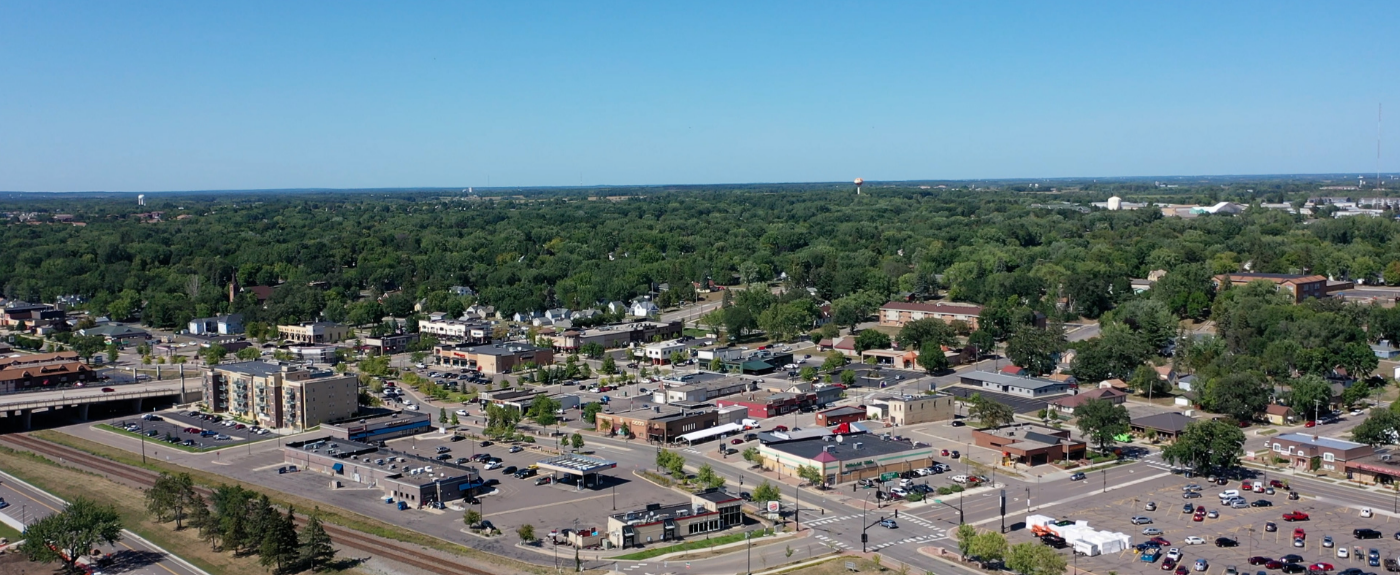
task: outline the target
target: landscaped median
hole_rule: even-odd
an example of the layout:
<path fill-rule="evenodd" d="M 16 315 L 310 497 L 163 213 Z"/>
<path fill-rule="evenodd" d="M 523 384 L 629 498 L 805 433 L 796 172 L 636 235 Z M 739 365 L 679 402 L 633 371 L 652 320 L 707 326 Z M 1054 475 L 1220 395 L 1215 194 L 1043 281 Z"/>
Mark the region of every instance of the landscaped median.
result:
<path fill-rule="evenodd" d="M 745 532 L 740 532 L 704 539 L 695 539 L 674 545 L 649 549 L 625 555 L 615 556 L 610 559 L 632 561 L 643 560 L 679 552 L 698 550 L 745 541 Z M 753 532 L 751 539 L 755 540 L 765 537 L 771 537 L 776 534 L 770 528 Z"/>

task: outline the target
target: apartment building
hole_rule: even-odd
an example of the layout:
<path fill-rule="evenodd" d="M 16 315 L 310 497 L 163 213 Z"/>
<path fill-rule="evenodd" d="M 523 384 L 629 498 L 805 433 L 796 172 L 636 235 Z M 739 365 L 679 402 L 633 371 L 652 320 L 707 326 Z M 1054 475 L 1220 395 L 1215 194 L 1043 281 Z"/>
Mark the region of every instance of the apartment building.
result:
<path fill-rule="evenodd" d="M 253 420 L 264 427 L 299 430 L 350 417 L 358 411 L 358 378 L 352 374 L 340 375 L 328 370 L 312 370 L 300 365 L 256 361 L 213 366 L 204 376 L 204 397 L 211 410 Z"/>
<path fill-rule="evenodd" d="M 950 323 L 957 320 L 967 323 L 971 329 L 978 329 L 978 319 L 982 310 L 981 306 L 971 304 L 953 303 L 919 303 L 890 301 L 879 309 L 879 321 L 882 326 L 902 327 L 910 322 L 928 318 L 935 318 Z"/>
<path fill-rule="evenodd" d="M 1214 283 L 1218 290 L 1228 286 L 1241 286 L 1256 281 L 1265 281 L 1275 284 L 1279 290 L 1283 290 L 1290 294 L 1295 303 L 1299 303 L 1310 297 L 1319 298 L 1328 296 L 1328 280 L 1326 276 L 1318 275 L 1307 275 L 1260 273 L 1234 273 L 1215 276 Z"/>
<path fill-rule="evenodd" d="M 486 344 L 492 341 L 493 326 L 489 322 L 454 319 L 440 319 L 436 320 L 423 321 L 419 322 L 419 333 L 436 337 L 440 339 L 458 341 L 479 344 Z"/>

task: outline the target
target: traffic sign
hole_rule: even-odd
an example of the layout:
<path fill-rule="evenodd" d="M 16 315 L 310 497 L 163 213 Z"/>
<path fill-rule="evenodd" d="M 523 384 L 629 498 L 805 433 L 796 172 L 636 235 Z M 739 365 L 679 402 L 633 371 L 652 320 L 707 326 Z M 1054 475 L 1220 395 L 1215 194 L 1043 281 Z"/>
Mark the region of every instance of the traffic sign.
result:
<path fill-rule="evenodd" d="M 880 475 L 880 482 L 889 481 L 899 478 L 899 472 L 887 472 Z"/>

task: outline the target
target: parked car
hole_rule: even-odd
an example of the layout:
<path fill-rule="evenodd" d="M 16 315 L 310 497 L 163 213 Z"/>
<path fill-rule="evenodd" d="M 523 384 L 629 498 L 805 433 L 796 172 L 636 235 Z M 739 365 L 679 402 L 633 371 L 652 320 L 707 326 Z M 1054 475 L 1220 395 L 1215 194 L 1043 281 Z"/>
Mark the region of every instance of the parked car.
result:
<path fill-rule="evenodd" d="M 1184 544 L 1189 545 L 1195 545 L 1204 544 L 1205 540 L 1198 536 L 1189 536 L 1183 539 Z"/>
<path fill-rule="evenodd" d="M 1353 530 L 1353 534 L 1356 539 L 1376 539 L 1381 537 L 1382 533 L 1377 530 L 1369 528 L 1359 528 Z"/>
<path fill-rule="evenodd" d="M 507 451 L 510 453 L 516 453 L 520 452 L 524 450 L 524 448 L 520 446 L 513 446 Z"/>
<path fill-rule="evenodd" d="M 1237 540 L 1232 538 L 1222 536 L 1217 538 L 1214 543 L 1218 547 L 1237 547 L 1239 544 Z"/>
<path fill-rule="evenodd" d="M 1282 514 L 1282 518 L 1286 521 L 1305 521 L 1309 520 L 1309 515 L 1305 513 L 1296 510 L 1291 512 Z"/>

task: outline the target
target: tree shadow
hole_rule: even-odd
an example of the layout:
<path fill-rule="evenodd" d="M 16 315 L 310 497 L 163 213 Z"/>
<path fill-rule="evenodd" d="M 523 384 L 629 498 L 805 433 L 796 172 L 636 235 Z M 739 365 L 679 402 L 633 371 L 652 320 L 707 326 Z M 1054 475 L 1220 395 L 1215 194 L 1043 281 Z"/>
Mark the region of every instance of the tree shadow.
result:
<path fill-rule="evenodd" d="M 145 550 L 124 549 L 109 554 L 101 564 L 101 570 L 105 573 L 121 573 L 135 571 L 159 563 L 166 555 L 157 552 Z"/>

